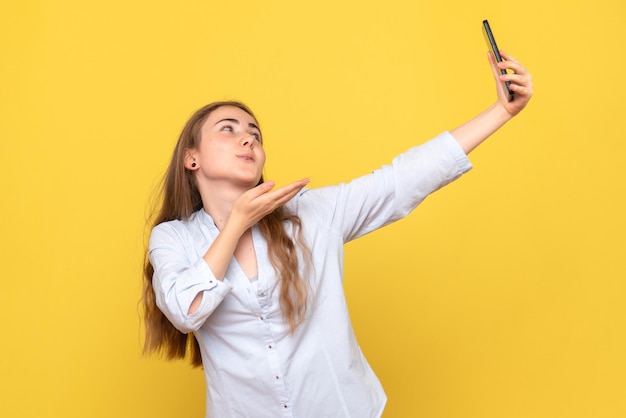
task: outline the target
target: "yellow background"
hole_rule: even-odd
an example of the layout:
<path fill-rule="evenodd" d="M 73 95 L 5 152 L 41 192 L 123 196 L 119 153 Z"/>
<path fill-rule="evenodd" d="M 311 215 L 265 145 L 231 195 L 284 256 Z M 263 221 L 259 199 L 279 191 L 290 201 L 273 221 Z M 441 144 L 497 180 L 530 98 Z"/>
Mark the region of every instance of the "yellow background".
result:
<path fill-rule="evenodd" d="M 201 417 L 204 410 L 204 384 L 201 370 L 140 355 L 142 334 L 138 315 L 146 210 L 183 124 L 192 111 L 211 100 L 241 99 L 255 110 L 264 129 L 269 157 L 265 176 L 282 183 L 309 175 L 315 187 L 347 180 L 389 162 L 394 155 L 472 117 L 494 100 L 494 91 L 480 21 L 488 17 L 501 48 L 522 60 L 534 75 L 536 94 L 527 110 L 471 155 L 475 170 L 430 198 L 410 218 L 347 245 L 346 288 L 356 333 L 366 355 L 390 397 L 384 418 L 626 417 L 625 155 L 624 46 L 626 39 L 626 3 L 621 0 L 504 2 L 500 0 L 414 1 L 119 1 L 4 1 L 0 7 L 0 190 L 1 194 L 0 417 Z"/>

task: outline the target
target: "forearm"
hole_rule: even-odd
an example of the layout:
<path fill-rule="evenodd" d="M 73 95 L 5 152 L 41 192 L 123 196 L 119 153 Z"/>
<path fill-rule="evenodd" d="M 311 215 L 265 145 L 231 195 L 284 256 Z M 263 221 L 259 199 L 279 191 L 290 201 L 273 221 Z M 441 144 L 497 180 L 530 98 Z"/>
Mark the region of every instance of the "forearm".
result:
<path fill-rule="evenodd" d="M 243 233 L 243 232 L 236 228 L 228 226 L 228 223 L 219 234 L 206 253 L 203 257 L 205 261 L 215 276 L 220 281 L 224 279 L 225 274 L 234 254 L 237 244 Z"/>
<path fill-rule="evenodd" d="M 501 55 L 505 60 L 497 64 L 492 53 L 489 53 L 489 60 L 496 83 L 498 98 L 497 102 L 486 110 L 466 123 L 451 131 L 451 133 L 456 139 L 466 154 L 470 152 L 513 117 L 525 108 L 533 93 L 532 76 L 521 63 L 504 51 L 500 51 Z M 510 82 L 509 88 L 514 92 L 514 99 L 510 102 L 504 90 L 504 82 Z M 501 70 L 506 70 L 508 74 L 502 74 Z"/>
<path fill-rule="evenodd" d="M 512 115 L 498 103 L 496 103 L 478 115 L 450 132 L 460 145 L 467 155 L 475 148 L 512 118 Z"/>
<path fill-rule="evenodd" d="M 242 234 L 237 228 L 232 227 L 228 228 L 228 223 L 223 230 L 219 234 L 209 249 L 203 257 L 204 260 L 217 280 L 223 281 L 226 271 L 231 260 L 238 242 Z M 190 306 L 188 313 L 192 314 L 198 310 L 202 301 L 202 291 L 196 295 Z"/>

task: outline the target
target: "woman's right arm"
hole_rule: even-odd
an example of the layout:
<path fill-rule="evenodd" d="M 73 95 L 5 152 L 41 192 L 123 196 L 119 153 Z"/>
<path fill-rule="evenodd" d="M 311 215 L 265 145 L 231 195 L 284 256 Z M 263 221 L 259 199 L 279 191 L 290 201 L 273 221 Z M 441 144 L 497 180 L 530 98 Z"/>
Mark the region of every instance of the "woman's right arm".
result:
<path fill-rule="evenodd" d="M 301 179 L 272 191 L 274 184 L 271 180 L 261 184 L 243 194 L 235 203 L 232 211 L 217 237 L 206 253 L 203 258 L 217 280 L 222 281 L 232 258 L 239 240 L 244 233 L 262 218 L 287 202 L 308 183 L 309 179 Z M 199 292 L 193 299 L 188 311 L 190 315 L 196 312 L 202 304 L 203 292 Z"/>
<path fill-rule="evenodd" d="M 148 257 L 154 269 L 152 281 L 157 306 L 177 329 L 185 333 L 194 331 L 201 327 L 206 320 L 219 305 L 232 288 L 230 283 L 218 280 L 202 257 L 196 244 L 186 225 L 181 222 L 173 221 L 157 225 L 151 232 Z M 198 294 L 205 294 L 201 304 L 191 313 L 190 308 Z"/>

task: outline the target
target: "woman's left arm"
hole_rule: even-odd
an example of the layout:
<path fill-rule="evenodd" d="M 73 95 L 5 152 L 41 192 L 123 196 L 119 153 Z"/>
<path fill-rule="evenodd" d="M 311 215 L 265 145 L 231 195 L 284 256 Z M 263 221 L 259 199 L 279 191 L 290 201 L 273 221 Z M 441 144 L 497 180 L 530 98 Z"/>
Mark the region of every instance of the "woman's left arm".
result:
<path fill-rule="evenodd" d="M 479 145 L 487 138 L 525 108 L 533 93 L 532 76 L 520 62 L 510 55 L 501 51 L 504 61 L 497 63 L 492 53 L 489 51 L 489 61 L 496 81 L 498 101 L 486 110 L 474 118 L 450 132 L 467 154 Z M 503 82 L 510 82 L 510 88 L 514 93 L 514 98 L 510 103 Z M 501 74 L 501 68 L 514 71 L 505 75 Z"/>

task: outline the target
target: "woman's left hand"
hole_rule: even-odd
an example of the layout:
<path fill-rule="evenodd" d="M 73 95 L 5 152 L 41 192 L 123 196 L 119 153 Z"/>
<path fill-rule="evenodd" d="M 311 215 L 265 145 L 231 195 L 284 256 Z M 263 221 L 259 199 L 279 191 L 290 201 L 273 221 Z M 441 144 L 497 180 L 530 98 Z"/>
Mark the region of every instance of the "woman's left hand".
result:
<path fill-rule="evenodd" d="M 497 86 L 498 102 L 511 116 L 517 115 L 527 104 L 533 94 L 533 89 L 532 76 L 518 60 L 505 52 L 500 51 L 503 62 L 496 62 L 493 52 L 489 51 L 489 60 L 493 71 Z M 510 82 L 510 88 L 514 93 L 512 102 L 508 102 L 508 94 L 503 82 Z M 514 71 L 513 73 L 501 74 L 502 69 Z"/>

